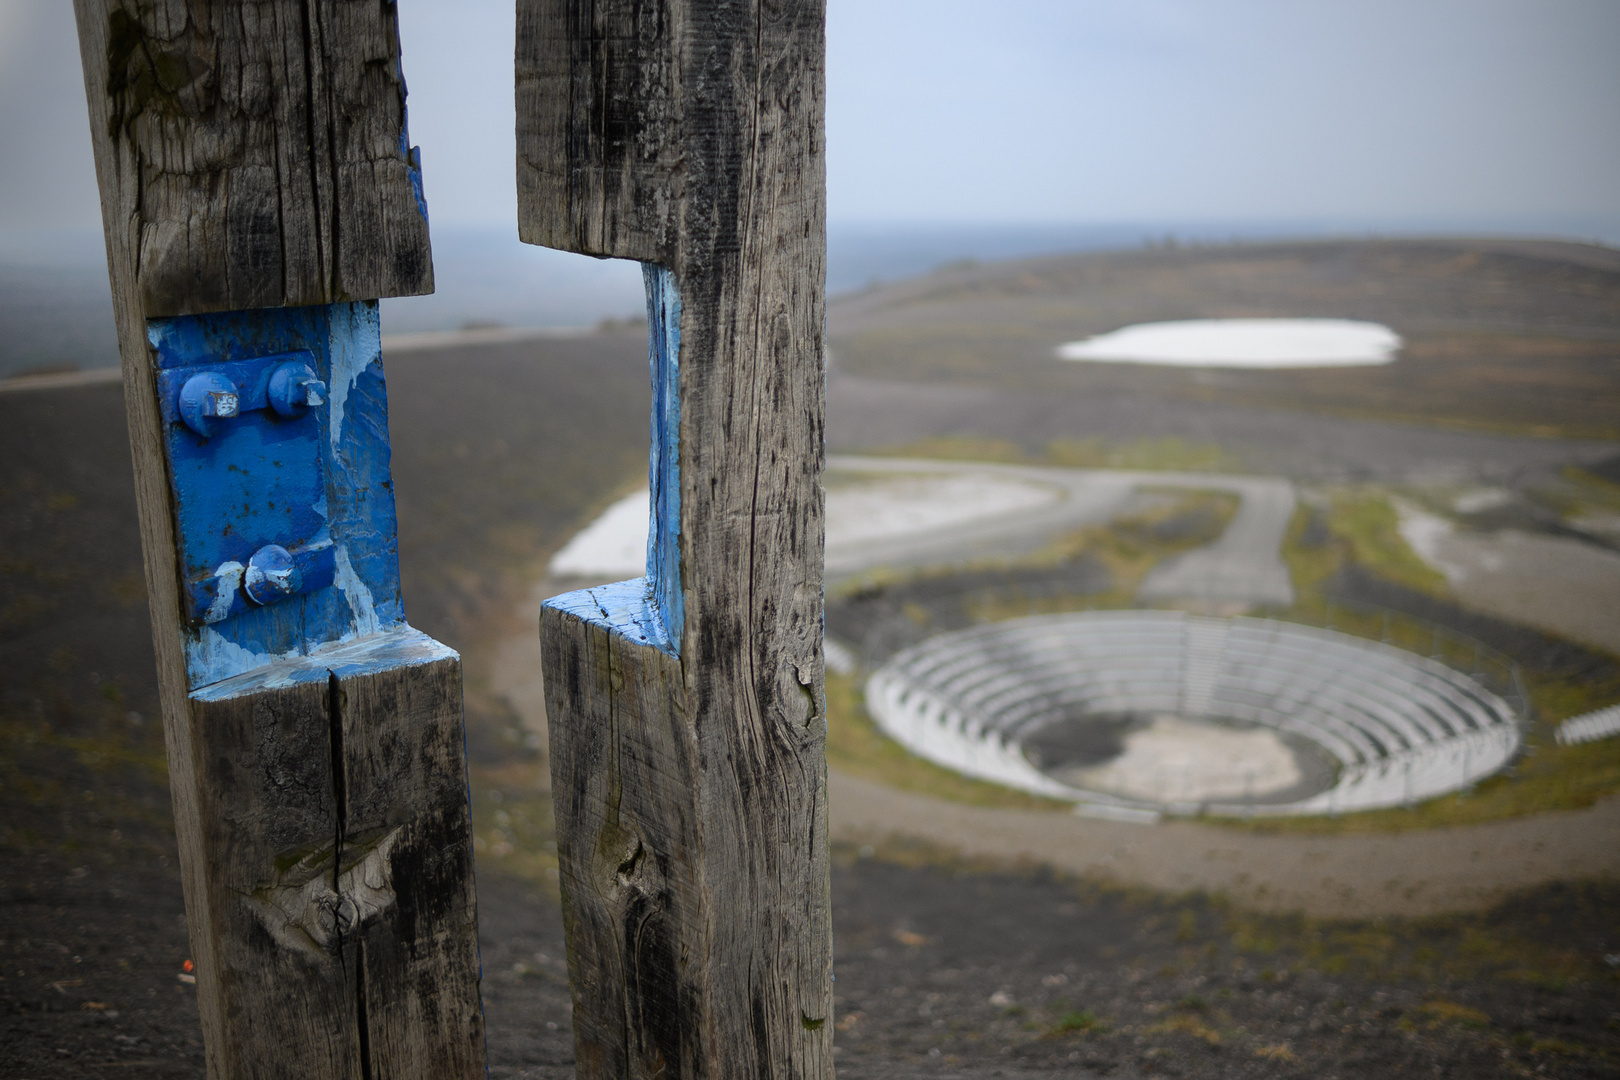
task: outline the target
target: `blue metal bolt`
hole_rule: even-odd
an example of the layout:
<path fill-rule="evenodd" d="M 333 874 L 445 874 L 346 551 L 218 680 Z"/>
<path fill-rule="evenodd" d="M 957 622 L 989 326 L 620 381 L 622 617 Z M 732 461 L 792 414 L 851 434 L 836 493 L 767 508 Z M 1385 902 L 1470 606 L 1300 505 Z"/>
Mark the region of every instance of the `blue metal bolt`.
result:
<path fill-rule="evenodd" d="M 271 406 L 277 414 L 287 418 L 296 418 L 303 415 L 309 407 L 324 404 L 327 385 L 316 376 L 309 364 L 299 361 L 289 361 L 276 368 L 268 382 L 267 395 Z"/>
<path fill-rule="evenodd" d="M 260 605 L 267 605 L 298 593 L 302 587 L 301 574 L 291 554 L 282 546 L 271 544 L 261 548 L 251 557 L 244 575 L 243 588 L 249 599 Z"/>
<path fill-rule="evenodd" d="M 188 427 L 204 439 L 214 434 L 210 420 L 234 418 L 240 413 L 240 397 L 236 387 L 230 380 L 215 372 L 204 372 L 194 376 L 183 385 L 179 395 L 178 412 Z"/>

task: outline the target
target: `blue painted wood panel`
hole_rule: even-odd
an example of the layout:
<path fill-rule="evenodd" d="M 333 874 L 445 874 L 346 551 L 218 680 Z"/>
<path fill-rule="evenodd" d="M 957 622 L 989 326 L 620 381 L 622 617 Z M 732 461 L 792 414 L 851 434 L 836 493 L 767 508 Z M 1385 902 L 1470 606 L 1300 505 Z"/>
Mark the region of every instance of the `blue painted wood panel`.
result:
<path fill-rule="evenodd" d="M 405 625 L 399 587 L 396 526 L 377 304 L 373 301 L 221 313 L 148 320 L 148 336 L 156 355 L 180 553 L 191 608 L 186 613 L 188 680 L 194 690 L 269 664 Z M 207 438 L 187 427 L 171 399 L 190 376 L 212 370 L 241 383 L 240 415 L 210 421 Z M 260 549 L 273 544 L 286 548 L 305 571 L 302 592 L 262 606 L 240 596 L 240 571 Z M 296 353 L 326 386 L 322 402 L 293 417 L 267 406 L 261 380 Z"/>
<path fill-rule="evenodd" d="M 647 568 L 655 619 L 660 623 L 670 651 L 678 655 L 684 621 L 679 545 L 681 508 L 679 464 L 680 403 L 679 370 L 681 302 L 672 271 L 652 264 L 643 264 L 649 327 L 649 362 L 652 390 L 649 489 L 651 497 Z"/>
<path fill-rule="evenodd" d="M 649 365 L 652 388 L 649 466 L 650 516 L 645 577 L 558 595 L 547 600 L 545 606 L 567 612 L 632 640 L 652 645 L 671 655 L 680 655 L 685 617 L 680 567 L 680 389 L 679 372 L 681 301 L 673 272 L 653 264 L 643 264 L 649 327 Z"/>

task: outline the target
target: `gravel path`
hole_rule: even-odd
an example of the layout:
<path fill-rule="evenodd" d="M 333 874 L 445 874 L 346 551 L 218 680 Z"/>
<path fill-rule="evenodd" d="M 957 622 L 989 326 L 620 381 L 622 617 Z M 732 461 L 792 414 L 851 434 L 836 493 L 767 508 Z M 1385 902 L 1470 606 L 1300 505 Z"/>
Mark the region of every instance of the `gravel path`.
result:
<path fill-rule="evenodd" d="M 1059 494 L 1054 500 L 994 516 L 973 518 L 957 524 L 863 541 L 843 540 L 829 527 L 827 573 L 831 581 L 870 567 L 911 568 L 1028 552 L 1067 531 L 1108 520 L 1141 488 L 1179 488 L 1236 493 L 1242 501 L 1236 514 L 1220 539 L 1170 561 L 1150 573 L 1140 589 L 1144 599 L 1187 599 L 1208 602 L 1291 604 L 1294 594 L 1279 550 L 1296 502 L 1292 483 L 1283 478 L 1183 472 L 1037 467 L 835 455 L 828 460 L 830 470 L 881 475 L 969 476 L 1046 487 Z"/>
<path fill-rule="evenodd" d="M 834 839 L 860 843 L 897 835 L 919 839 L 966 857 L 1042 863 L 1061 871 L 1171 892 L 1210 890 L 1256 910 L 1343 917 L 1414 916 L 1485 907 L 1510 892 L 1554 881 L 1620 875 L 1620 850 L 1612 840 L 1620 831 L 1620 799 L 1608 799 L 1584 811 L 1548 814 L 1469 827 L 1412 831 L 1386 835 L 1308 836 L 1252 833 L 1186 821 L 1143 825 L 1103 821 L 1060 813 L 973 807 L 904 792 L 835 772 L 831 773 L 829 800 Z"/>
<path fill-rule="evenodd" d="M 905 792 L 834 771 L 830 773 L 830 810 L 833 839 L 859 845 L 894 835 L 917 839 L 967 857 L 1048 865 L 1059 871 L 1171 892 L 1199 890 L 1222 893 L 1246 907 L 1273 912 L 1298 911 L 1324 916 L 1420 915 L 1483 908 L 1511 892 L 1561 880 L 1620 876 L 1620 798 L 1606 800 L 1588 810 L 1540 815 L 1470 827 L 1345 836 L 1268 835 L 1180 820 L 1143 825 L 1084 818 L 1062 813 L 974 807 Z M 528 732 L 547 738 L 537 636 L 527 633 L 503 639 L 487 662 L 491 689 L 508 700 Z M 530 595 L 518 625 L 530 625 L 549 586 L 542 584 Z"/>

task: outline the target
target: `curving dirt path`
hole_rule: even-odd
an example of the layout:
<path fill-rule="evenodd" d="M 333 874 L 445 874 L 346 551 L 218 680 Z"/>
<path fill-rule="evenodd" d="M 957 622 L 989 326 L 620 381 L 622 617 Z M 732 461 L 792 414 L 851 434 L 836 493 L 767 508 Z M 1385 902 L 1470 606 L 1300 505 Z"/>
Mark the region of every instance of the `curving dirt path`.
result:
<path fill-rule="evenodd" d="M 1585 811 L 1549 814 L 1475 826 L 1387 834 L 1316 837 L 1251 833 L 1186 821 L 1143 825 L 1102 821 L 1059 813 L 971 807 L 893 789 L 835 772 L 829 776 L 832 837 L 857 842 L 895 835 L 914 837 L 970 857 L 1045 863 L 1061 871 L 1172 892 L 1199 890 L 1222 894 L 1245 907 L 1274 912 L 1298 911 L 1328 917 L 1416 916 L 1484 908 L 1510 892 L 1558 880 L 1620 876 L 1620 798 L 1610 798 Z"/>
<path fill-rule="evenodd" d="M 828 460 L 829 469 L 885 475 L 976 477 L 1046 488 L 1056 497 L 1016 511 L 972 518 L 947 527 L 932 527 L 871 539 L 843 535 L 829 516 L 826 567 L 829 582 L 870 567 L 912 568 L 1033 550 L 1064 531 L 1109 520 L 1139 488 L 1183 488 L 1234 493 L 1240 497 L 1239 509 L 1222 535 L 1213 542 L 1172 559 L 1149 573 L 1140 590 L 1144 599 L 1188 599 L 1206 602 L 1289 604 L 1294 599 L 1288 571 L 1278 552 L 1295 506 L 1294 486 L 1286 478 L 1183 472 L 1002 465 L 953 461 L 832 455 Z"/>

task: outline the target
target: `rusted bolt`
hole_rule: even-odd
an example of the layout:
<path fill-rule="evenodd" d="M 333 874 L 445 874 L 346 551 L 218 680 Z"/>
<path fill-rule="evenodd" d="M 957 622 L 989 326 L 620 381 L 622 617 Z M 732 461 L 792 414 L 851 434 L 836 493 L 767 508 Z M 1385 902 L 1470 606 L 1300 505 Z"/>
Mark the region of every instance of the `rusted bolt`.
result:
<path fill-rule="evenodd" d="M 260 605 L 267 605 L 298 593 L 302 586 L 301 575 L 290 553 L 282 546 L 271 544 L 261 548 L 251 557 L 244 575 L 243 588 L 249 599 Z"/>
<path fill-rule="evenodd" d="M 308 364 L 300 361 L 289 361 L 276 368 L 270 378 L 267 391 L 270 404 L 276 413 L 287 418 L 295 418 L 303 415 L 309 407 L 321 405 L 325 402 L 326 385 L 318 378 Z"/>
<path fill-rule="evenodd" d="M 192 377 L 183 385 L 179 395 L 178 410 L 185 424 L 204 439 L 213 435 L 212 420 L 235 418 L 240 412 L 240 398 L 236 387 L 230 380 L 215 372 L 203 372 Z"/>

